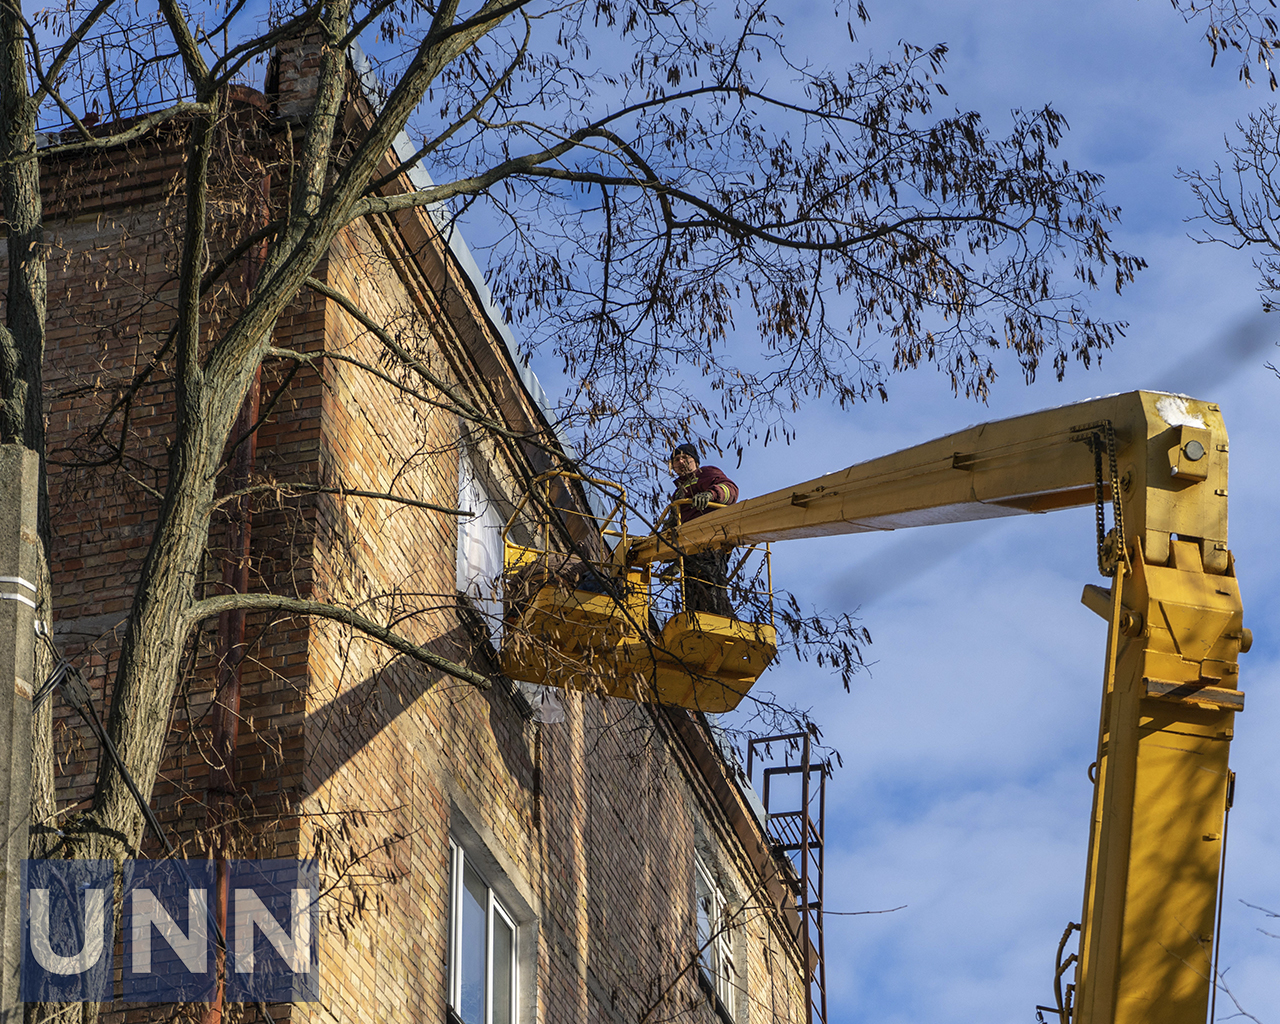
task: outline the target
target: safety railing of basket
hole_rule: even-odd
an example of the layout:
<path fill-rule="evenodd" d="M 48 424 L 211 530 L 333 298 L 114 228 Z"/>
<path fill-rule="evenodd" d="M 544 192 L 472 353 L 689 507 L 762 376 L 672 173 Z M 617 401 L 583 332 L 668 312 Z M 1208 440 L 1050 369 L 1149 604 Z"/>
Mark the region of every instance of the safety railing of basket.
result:
<path fill-rule="evenodd" d="M 768 625 L 775 626 L 771 558 L 771 545 L 767 542 L 731 549 L 736 558 L 726 572 L 726 586 L 736 606 L 749 605 L 752 609 L 761 608 L 766 611 Z M 685 556 L 680 543 L 680 531 L 682 524 L 679 513 L 681 507 L 692 505 L 692 499 L 682 498 L 671 501 L 658 517 L 654 532 L 660 534 L 672 553 L 671 567 L 675 572 L 663 571 L 654 575 L 659 585 L 654 596 L 657 604 L 667 603 L 674 611 L 677 598 L 681 609 L 689 606 L 686 588 Z M 728 507 L 722 503 L 710 502 L 704 507 L 710 510 Z M 759 621 L 754 615 L 740 615 L 737 617 Z M 670 588 L 665 594 L 662 584 Z"/>
<path fill-rule="evenodd" d="M 502 532 L 505 568 L 509 570 L 527 559 L 524 551 L 547 557 L 553 553 L 551 517 L 556 514 L 565 517 L 577 517 L 592 524 L 592 528 L 604 541 L 614 537 L 624 549 L 627 543 L 627 489 L 617 482 L 564 470 L 551 470 L 534 478 L 517 503 Z M 554 481 L 576 481 L 593 487 L 613 502 L 603 515 L 574 505 L 558 506 L 552 502 L 551 488 Z M 511 539 L 511 533 L 530 518 L 536 522 L 535 546 L 520 544 Z M 607 550 L 597 558 L 583 558 L 599 571 L 607 571 L 611 563 Z M 514 565 L 510 553 L 514 550 L 520 552 Z"/>

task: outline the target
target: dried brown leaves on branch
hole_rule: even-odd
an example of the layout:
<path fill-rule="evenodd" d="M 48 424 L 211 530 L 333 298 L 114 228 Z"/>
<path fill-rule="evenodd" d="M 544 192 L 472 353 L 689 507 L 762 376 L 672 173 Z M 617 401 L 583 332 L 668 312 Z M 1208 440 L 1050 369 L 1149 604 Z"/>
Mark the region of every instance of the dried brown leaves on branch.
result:
<path fill-rule="evenodd" d="M 1221 55 L 1239 60 L 1238 73 L 1241 81 L 1247 84 L 1254 83 L 1255 68 L 1273 92 L 1277 87 L 1277 78 L 1271 66 L 1272 57 L 1280 42 L 1280 24 L 1277 20 L 1277 6 L 1269 0 L 1171 0 L 1173 6 L 1187 22 L 1205 22 L 1205 39 L 1211 49 L 1211 62 L 1215 64 Z"/>
<path fill-rule="evenodd" d="M 637 439 L 650 443 L 656 422 L 677 433 L 692 425 L 732 447 L 761 424 L 776 425 L 815 397 L 846 403 L 886 394 L 887 374 L 933 362 L 961 394 L 985 398 L 1005 350 L 1029 380 L 1046 361 L 1060 377 L 1074 358 L 1087 365 L 1116 340 L 1121 326 L 1092 319 L 1081 296 L 1096 286 L 1121 289 L 1144 263 L 1114 246 L 1109 233 L 1119 211 L 1103 201 L 1101 178 L 1054 158 L 1066 121 L 1051 108 L 1015 113 L 1007 135 L 994 136 L 975 112 L 936 114 L 945 49 L 907 46 L 891 61 L 860 59 L 852 43 L 840 55 L 847 72 L 814 71 L 789 64 L 780 26 L 763 7 L 739 7 L 730 14 L 702 5 L 688 24 L 666 9 L 601 4 L 594 20 L 561 23 L 559 34 L 594 52 L 607 48 L 616 73 L 588 76 L 572 63 L 573 47 L 532 56 L 512 34 L 504 51 L 494 35 L 492 63 L 508 76 L 489 102 L 492 113 L 430 149 L 434 167 L 470 177 L 504 159 L 517 169 L 500 187 L 456 207 L 486 226 L 497 296 L 523 330 L 529 352 L 555 356 L 573 388 L 562 412 L 585 436 L 585 451 L 621 455 Z M 485 81 L 456 80 L 442 118 L 480 101 Z"/>

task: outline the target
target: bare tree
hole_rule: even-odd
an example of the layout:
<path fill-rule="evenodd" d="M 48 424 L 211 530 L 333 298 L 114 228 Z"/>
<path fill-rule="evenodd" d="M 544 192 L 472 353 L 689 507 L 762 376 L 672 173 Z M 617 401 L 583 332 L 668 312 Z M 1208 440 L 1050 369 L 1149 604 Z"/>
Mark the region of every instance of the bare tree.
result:
<path fill-rule="evenodd" d="M 1215 164 L 1212 172 L 1180 172 L 1180 178 L 1189 184 L 1203 211 L 1195 220 L 1208 223 L 1197 240 L 1224 244 L 1236 249 L 1249 249 L 1257 253 L 1255 264 L 1259 272 L 1265 310 L 1275 309 L 1280 279 L 1280 166 L 1280 118 L 1274 103 L 1250 116 L 1247 123 L 1237 123 L 1238 139 L 1228 143 L 1229 164 Z"/>
<path fill-rule="evenodd" d="M 276 346 L 273 333 L 286 309 L 313 293 L 337 303 L 381 344 L 385 360 L 362 366 L 417 400 L 451 409 L 488 436 L 555 447 L 554 438 L 521 436 L 435 371 L 405 338 L 315 276 L 336 237 L 351 224 L 412 207 L 430 209 L 445 234 L 464 216 L 485 227 L 494 292 L 524 332 L 528 355 L 558 360 L 572 385 L 556 415 L 588 464 L 625 474 L 638 445 L 655 447 L 687 429 L 739 450 L 751 436 L 785 429 L 790 412 L 818 395 L 844 403 L 885 395 L 887 373 L 934 362 L 963 394 L 985 398 L 1004 350 L 1030 379 L 1047 360 L 1060 377 L 1073 359 L 1088 365 L 1121 330 L 1087 315 L 1081 295 L 1105 282 L 1119 291 L 1144 264 L 1114 246 L 1108 233 L 1119 212 L 1102 201 L 1100 177 L 1054 158 L 1066 122 L 1050 107 L 1016 114 L 1008 136 L 994 138 L 975 112 L 934 115 L 946 49 L 906 46 L 890 60 L 850 60 L 845 70 L 810 69 L 782 46 L 782 20 L 765 4 L 540 3 L 536 0 L 274 4 L 268 23 L 237 3 L 205 25 L 175 0 L 160 0 L 153 15 L 106 0 L 27 15 L 15 0 L 0 8 L 0 185 L 8 226 L 9 285 L 0 342 L 0 439 L 42 451 L 47 243 L 43 234 L 40 166 L 144 143 L 162 128 L 183 147 L 173 233 L 180 246 L 171 327 L 162 346 L 119 375 L 127 378 L 75 460 L 115 464 L 155 500 L 157 515 L 115 667 L 106 730 L 145 797 L 160 764 L 168 719 L 200 623 L 249 611 L 334 619 L 467 684 L 487 686 L 486 674 L 404 637 L 393 614 L 234 586 L 207 597 L 200 573 L 227 498 L 227 461 L 262 419 L 243 410 L 262 373 L 281 378 L 315 357 Z M 237 137 L 230 86 L 286 39 L 316 41 L 315 105 L 268 159 L 287 183 L 257 210 L 244 199 L 230 217 L 218 197 L 228 187 L 226 153 Z M 179 60 L 191 92 L 138 117 L 89 117 L 63 94 L 71 61 L 105 23 L 150 30 L 148 61 Z M 59 854 L 109 858 L 136 847 L 144 820 L 118 770 L 105 759 L 79 832 L 60 838 Z M 127 447 L 132 399 L 162 364 L 173 378 L 174 420 L 164 465 L 130 464 Z M 415 155 L 386 173 L 386 156 L 403 131 L 419 142 Z M 391 187 L 415 163 L 429 170 L 435 182 L 410 190 Z M 38 141 L 39 112 L 57 108 L 67 129 Z M 835 2 L 852 44 L 862 6 Z M 374 66 L 353 66 L 352 45 L 364 41 Z M 39 799 L 51 800 L 51 758 L 45 756 Z M 322 491 L 324 481 L 292 480 L 293 493 Z M 377 99 L 353 104 L 361 74 Z M 239 479 L 232 502 L 255 486 Z"/>

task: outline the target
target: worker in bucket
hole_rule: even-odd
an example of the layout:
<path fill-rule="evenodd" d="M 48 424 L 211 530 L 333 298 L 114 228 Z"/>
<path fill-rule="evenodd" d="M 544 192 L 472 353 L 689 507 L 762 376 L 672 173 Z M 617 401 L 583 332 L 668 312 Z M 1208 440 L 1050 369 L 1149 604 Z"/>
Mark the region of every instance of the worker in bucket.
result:
<path fill-rule="evenodd" d="M 669 460 L 669 468 L 676 484 L 671 501 L 689 500 L 675 507 L 682 524 L 709 512 L 711 504 L 726 505 L 734 503 L 738 497 L 738 486 L 715 466 L 701 466 L 697 448 L 688 442 L 675 446 Z M 685 557 L 684 562 L 685 611 L 704 612 L 730 617 L 734 615 L 727 593 L 728 551 L 708 550 Z"/>

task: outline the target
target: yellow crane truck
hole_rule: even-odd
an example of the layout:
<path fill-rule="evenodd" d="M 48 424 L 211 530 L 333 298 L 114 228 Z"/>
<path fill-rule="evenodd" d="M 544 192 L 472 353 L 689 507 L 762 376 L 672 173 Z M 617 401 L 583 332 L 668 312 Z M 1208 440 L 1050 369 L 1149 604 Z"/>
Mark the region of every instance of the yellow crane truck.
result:
<path fill-rule="evenodd" d="M 536 570 L 554 547 L 548 528 L 538 543 L 514 544 L 512 528 L 530 509 L 518 510 L 505 536 L 509 572 L 525 572 L 525 596 L 508 602 L 502 665 L 515 678 L 716 712 L 736 706 L 777 652 L 773 624 L 681 611 L 659 627 L 650 607 L 651 566 L 713 548 L 747 550 L 775 541 L 922 526 L 1095 505 L 1099 570 L 1112 586 L 1085 586 L 1083 602 L 1109 623 L 1096 762 L 1089 770 L 1095 784 L 1078 957 L 1058 1010 L 1063 1024 L 1204 1024 L 1214 972 L 1215 919 L 1225 814 L 1232 785 L 1228 757 L 1235 713 L 1244 709 L 1237 659 L 1250 645 L 1227 537 L 1228 440 L 1218 405 L 1175 395 L 1137 391 L 988 423 L 710 512 L 678 527 L 637 537 L 626 534 L 626 494 L 615 486 L 616 506 L 598 525 L 605 543 L 588 552 L 572 582 Z"/>

